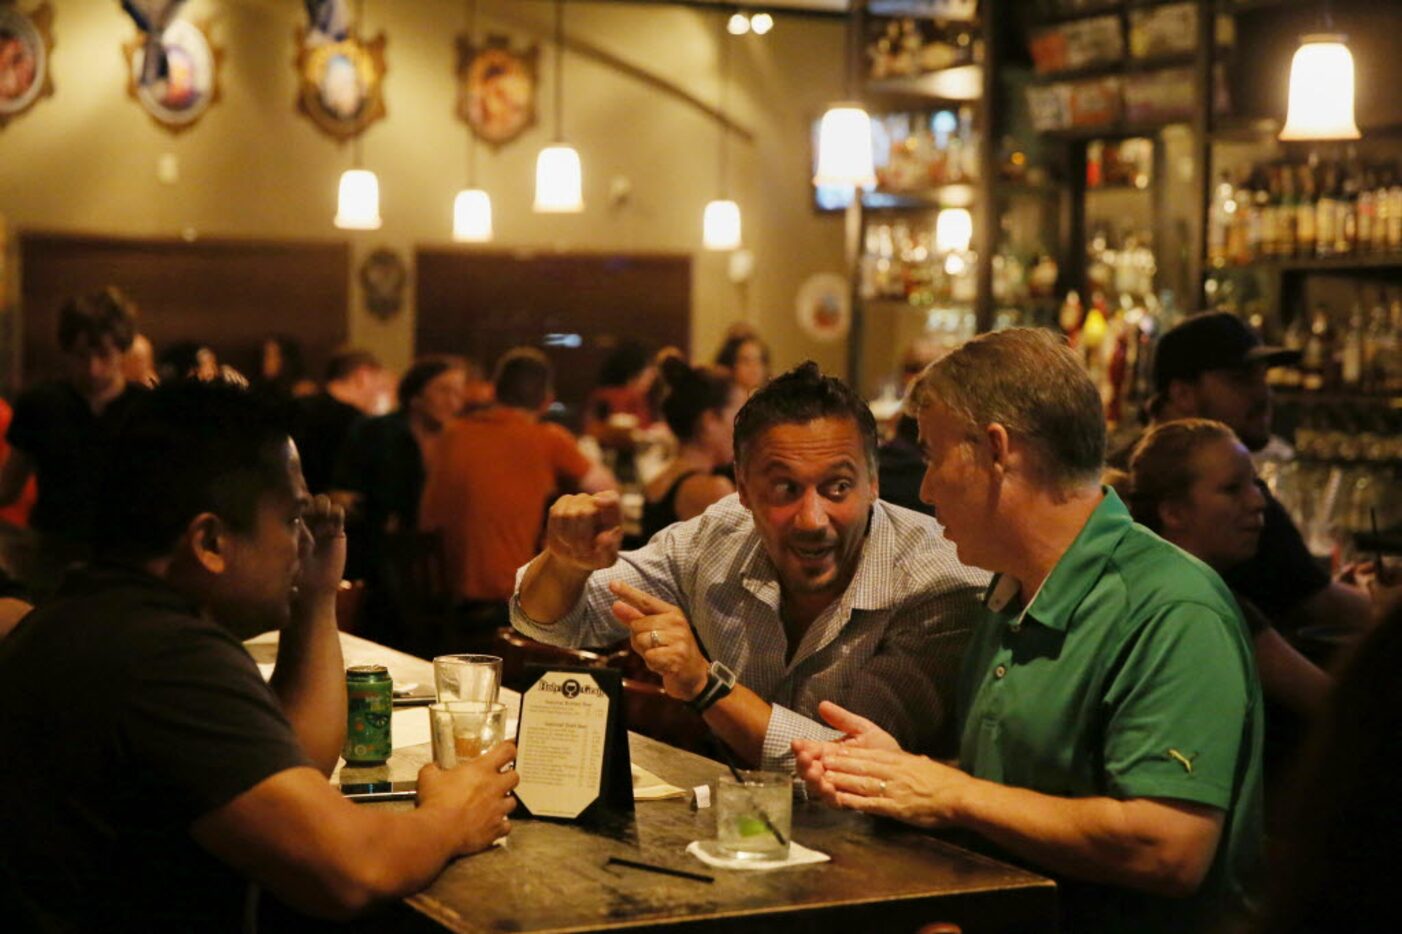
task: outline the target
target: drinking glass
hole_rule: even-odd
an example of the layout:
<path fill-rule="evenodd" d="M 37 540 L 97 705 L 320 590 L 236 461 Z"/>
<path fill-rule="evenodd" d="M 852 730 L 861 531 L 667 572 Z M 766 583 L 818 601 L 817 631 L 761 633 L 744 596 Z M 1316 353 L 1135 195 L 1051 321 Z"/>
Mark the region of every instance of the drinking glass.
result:
<path fill-rule="evenodd" d="M 503 703 L 472 701 L 444 701 L 429 706 L 433 760 L 440 768 L 449 769 L 478 757 L 505 738 L 506 707 Z"/>
<path fill-rule="evenodd" d="M 716 809 L 717 847 L 725 855 L 739 859 L 780 860 L 787 858 L 792 824 L 792 778 L 788 773 L 756 770 L 740 770 L 741 782 L 737 782 L 732 775 L 723 775 L 718 779 Z"/>
<path fill-rule="evenodd" d="M 489 703 L 497 701 L 502 672 L 502 661 L 500 657 L 488 655 L 456 654 L 435 657 L 433 661 L 436 696 L 437 701 L 475 701 Z"/>

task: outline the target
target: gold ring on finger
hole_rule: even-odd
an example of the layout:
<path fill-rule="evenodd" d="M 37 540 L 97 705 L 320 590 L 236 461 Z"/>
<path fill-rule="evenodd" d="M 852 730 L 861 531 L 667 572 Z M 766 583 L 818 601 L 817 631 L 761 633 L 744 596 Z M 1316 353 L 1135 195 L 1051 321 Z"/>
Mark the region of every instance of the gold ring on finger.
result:
<path fill-rule="evenodd" d="M 650 644 L 653 649 L 663 646 L 663 643 L 659 631 L 654 629 L 650 631 Z"/>

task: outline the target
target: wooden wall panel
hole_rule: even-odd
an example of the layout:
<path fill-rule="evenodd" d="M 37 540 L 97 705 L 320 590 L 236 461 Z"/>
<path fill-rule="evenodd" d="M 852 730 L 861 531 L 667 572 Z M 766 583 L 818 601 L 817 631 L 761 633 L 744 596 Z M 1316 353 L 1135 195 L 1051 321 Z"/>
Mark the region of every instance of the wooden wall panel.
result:
<path fill-rule="evenodd" d="M 140 308 L 139 326 L 159 351 L 177 341 L 194 340 L 211 346 L 220 358 L 252 376 L 261 340 L 272 334 L 283 334 L 300 342 L 309 376 L 319 379 L 329 354 L 346 340 L 350 254 L 345 242 L 141 239 L 26 233 L 20 235 L 22 334 L 21 376 L 25 385 L 57 373 L 60 365 L 56 336 L 57 311 L 67 297 L 113 284 L 121 288 Z"/>
<path fill-rule="evenodd" d="M 653 350 L 671 344 L 689 352 L 692 260 L 687 255 L 535 254 L 424 247 L 416 251 L 417 301 L 416 352 L 464 352 L 490 368 L 504 351 L 521 344 L 543 348 L 556 368 L 557 396 L 566 404 L 577 405 L 594 385 L 602 361 L 621 340 L 638 340 Z M 549 335 L 578 335 L 579 347 L 570 347 Z"/>

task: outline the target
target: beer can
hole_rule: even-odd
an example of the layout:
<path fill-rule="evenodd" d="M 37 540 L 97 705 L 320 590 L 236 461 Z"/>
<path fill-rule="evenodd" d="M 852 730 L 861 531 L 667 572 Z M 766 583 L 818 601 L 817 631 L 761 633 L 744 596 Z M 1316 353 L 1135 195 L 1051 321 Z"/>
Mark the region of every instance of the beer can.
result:
<path fill-rule="evenodd" d="M 347 668 L 346 673 L 348 704 L 348 718 L 343 757 L 349 766 L 370 766 L 384 764 L 392 753 L 391 720 L 393 707 L 392 682 L 387 667 L 379 665 L 360 665 Z"/>

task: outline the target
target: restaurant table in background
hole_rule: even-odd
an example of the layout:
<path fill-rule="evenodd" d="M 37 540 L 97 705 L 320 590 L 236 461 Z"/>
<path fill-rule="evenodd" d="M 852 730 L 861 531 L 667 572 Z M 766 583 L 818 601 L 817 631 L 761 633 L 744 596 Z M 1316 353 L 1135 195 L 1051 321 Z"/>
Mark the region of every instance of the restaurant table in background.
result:
<path fill-rule="evenodd" d="M 968 932 L 1047 932 L 1056 930 L 1056 890 L 1052 881 L 902 825 L 829 809 L 817 803 L 795 804 L 792 829 L 796 842 L 830 855 L 831 862 L 766 872 L 711 870 L 684 853 L 688 842 L 715 838 L 713 808 L 692 811 L 685 800 L 637 801 L 635 813 L 592 825 L 517 819 L 505 845 L 450 864 L 433 884 L 395 908 L 363 920 L 354 928 L 377 932 L 445 929 L 456 932 L 575 932 L 613 930 L 650 931 L 676 928 L 709 932 L 854 931 L 913 932 L 924 923 L 951 920 Z M 712 783 L 726 770 L 722 764 L 631 733 L 632 762 L 682 789 Z M 396 727 L 412 718 L 424 719 L 423 742 L 407 746 L 396 736 L 394 753 L 384 767 L 345 770 L 347 781 L 411 780 L 431 758 L 425 709 L 407 707 L 397 712 Z M 395 679 L 432 684 L 432 666 L 427 662 L 343 633 L 342 644 L 348 664 L 385 663 Z M 611 855 L 715 876 L 712 884 L 606 863 Z M 270 663 L 269 640 L 265 636 L 248 644 L 257 661 Z M 512 712 L 511 732 L 520 696 L 504 689 L 502 698 Z M 408 809 L 413 804 L 402 802 L 362 806 Z"/>

